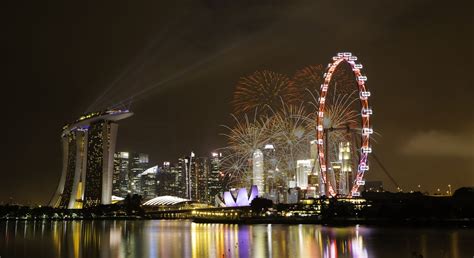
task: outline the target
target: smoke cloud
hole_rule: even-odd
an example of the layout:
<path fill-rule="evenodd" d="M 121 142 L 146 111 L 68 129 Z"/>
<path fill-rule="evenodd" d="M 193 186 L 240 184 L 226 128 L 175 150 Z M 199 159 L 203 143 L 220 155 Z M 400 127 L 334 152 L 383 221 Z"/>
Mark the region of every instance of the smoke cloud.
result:
<path fill-rule="evenodd" d="M 407 155 L 428 156 L 438 156 L 466 158 L 474 158 L 474 135 L 473 131 L 469 131 L 460 133 L 445 132 L 432 130 L 433 131 L 423 132 L 416 134 L 407 141 L 402 147 L 402 153 Z"/>

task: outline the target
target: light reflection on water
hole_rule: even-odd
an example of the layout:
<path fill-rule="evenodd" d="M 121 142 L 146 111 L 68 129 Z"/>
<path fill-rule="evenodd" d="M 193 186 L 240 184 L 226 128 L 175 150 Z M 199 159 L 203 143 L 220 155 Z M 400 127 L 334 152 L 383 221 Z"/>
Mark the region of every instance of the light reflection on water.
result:
<path fill-rule="evenodd" d="M 319 257 L 413 257 L 413 252 L 424 257 L 471 257 L 474 253 L 473 241 L 474 233 L 473 229 L 423 229 L 367 227 L 363 226 L 339 227 L 328 227 L 317 225 L 238 225 L 216 224 L 197 224 L 183 220 L 153 220 L 131 221 L 118 221 L 18 221 L 0 222 L 0 257 L 99 257 L 103 258 L 114 257 Z"/>

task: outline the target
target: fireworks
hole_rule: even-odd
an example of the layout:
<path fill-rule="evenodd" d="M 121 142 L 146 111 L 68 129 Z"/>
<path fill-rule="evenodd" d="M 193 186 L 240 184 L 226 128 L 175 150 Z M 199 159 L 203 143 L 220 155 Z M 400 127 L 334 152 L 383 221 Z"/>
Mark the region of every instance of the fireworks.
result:
<path fill-rule="evenodd" d="M 281 103 L 294 104 L 301 101 L 301 90 L 285 75 L 265 70 L 263 71 L 257 71 L 251 75 L 246 77 L 242 77 L 237 84 L 232 102 L 234 107 L 234 114 L 241 114 L 256 110 L 263 113 L 267 112 L 269 108 L 275 110 L 281 109 Z"/>
<path fill-rule="evenodd" d="M 243 121 L 239 120 L 236 116 L 232 116 L 237 124 L 232 128 L 224 125 L 223 127 L 227 129 L 229 133 L 222 134 L 228 138 L 229 144 L 227 147 L 223 148 L 224 156 L 222 168 L 226 174 L 230 174 L 229 177 L 234 184 L 250 181 L 251 175 L 249 171 L 251 164 L 251 160 L 253 153 L 256 149 L 260 148 L 269 141 L 268 136 L 268 117 L 263 117 L 258 120 L 255 115 L 251 121 L 245 113 Z"/>
<path fill-rule="evenodd" d="M 324 73 L 324 69 L 322 65 L 310 65 L 299 70 L 294 73 L 293 80 L 296 86 L 304 91 L 305 95 L 306 96 L 310 97 L 310 95 L 318 92 L 321 84 L 323 80 L 322 75 Z M 306 101 L 310 101 L 312 99 L 305 98 Z M 306 94 L 310 92 L 312 94 Z"/>
<path fill-rule="evenodd" d="M 279 112 L 275 113 L 270 121 L 271 127 L 269 138 L 272 144 L 276 146 L 275 153 L 276 158 L 278 161 L 278 168 L 289 177 L 294 177 L 296 166 L 296 160 L 305 158 L 309 151 L 309 143 L 315 134 L 309 133 L 312 131 L 310 127 L 312 125 L 310 116 L 306 111 L 303 105 L 295 106 L 283 105 L 283 109 Z"/>
<path fill-rule="evenodd" d="M 266 177 L 273 185 L 287 187 L 290 180 L 295 180 L 297 160 L 317 157 L 310 157 L 310 143 L 316 136 L 319 89 L 322 82 L 323 65 L 310 65 L 296 72 L 291 80 L 287 76 L 269 71 L 258 71 L 251 75 L 240 79 L 236 88 L 233 101 L 235 126 L 223 126 L 229 131 L 223 135 L 228 138 L 228 146 L 223 148 L 224 156 L 222 168 L 234 187 L 241 186 L 249 186 L 252 182 L 252 155 L 256 149 L 263 150 L 265 155 L 269 155 L 264 161 Z M 324 118 L 324 128 L 327 136 L 329 160 L 335 160 L 338 154 L 338 146 L 340 142 L 354 142 L 353 132 L 358 130 L 360 114 L 355 109 L 358 100 L 357 87 L 354 76 L 349 66 L 343 66 L 335 72 L 326 99 Z M 263 149 L 267 145 L 273 145 L 271 152 L 264 152 L 269 150 Z M 251 120 L 247 114 L 251 111 L 255 112 Z M 355 148 L 357 144 L 350 144 Z"/>

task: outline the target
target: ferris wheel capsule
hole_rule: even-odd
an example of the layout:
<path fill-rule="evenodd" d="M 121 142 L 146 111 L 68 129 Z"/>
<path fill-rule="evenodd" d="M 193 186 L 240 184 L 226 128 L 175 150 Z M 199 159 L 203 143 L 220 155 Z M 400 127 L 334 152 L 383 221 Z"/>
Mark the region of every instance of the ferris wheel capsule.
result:
<path fill-rule="evenodd" d="M 360 192 L 352 192 L 352 196 L 357 197 L 361 196 L 360 195 Z"/>
<path fill-rule="evenodd" d="M 358 76 L 358 80 L 361 81 L 367 81 L 367 76 Z"/>
<path fill-rule="evenodd" d="M 373 129 L 371 128 L 362 128 L 362 134 L 365 135 L 373 134 Z"/>
<path fill-rule="evenodd" d="M 361 91 L 360 93 L 360 97 L 362 100 L 366 100 L 369 96 L 370 98 L 371 93 L 370 95 L 370 91 Z"/>
<path fill-rule="evenodd" d="M 343 57 L 344 55 L 344 53 L 340 52 L 336 55 L 339 57 Z"/>
<path fill-rule="evenodd" d="M 371 108 L 363 108 L 361 114 L 363 117 L 368 117 L 368 116 L 373 114 L 373 112 Z M 369 95 L 370 97 L 370 94 Z"/>
<path fill-rule="evenodd" d="M 356 61 L 358 59 L 357 56 L 350 56 L 349 59 L 351 61 Z"/>
<path fill-rule="evenodd" d="M 344 52 L 343 55 L 345 57 L 351 57 L 352 55 L 352 53 L 350 52 Z"/>
<path fill-rule="evenodd" d="M 365 181 L 363 180 L 357 180 L 356 183 L 358 186 L 365 185 Z"/>
<path fill-rule="evenodd" d="M 361 149 L 362 153 L 367 154 L 372 152 L 372 151 L 371 147 L 365 146 L 364 145 Z"/>
<path fill-rule="evenodd" d="M 324 104 L 325 102 L 325 97 L 319 97 L 318 101 L 320 102 L 318 103 Z"/>
<path fill-rule="evenodd" d="M 362 171 L 368 171 L 369 170 L 369 166 L 364 164 L 362 164 L 359 166 L 359 170 Z"/>

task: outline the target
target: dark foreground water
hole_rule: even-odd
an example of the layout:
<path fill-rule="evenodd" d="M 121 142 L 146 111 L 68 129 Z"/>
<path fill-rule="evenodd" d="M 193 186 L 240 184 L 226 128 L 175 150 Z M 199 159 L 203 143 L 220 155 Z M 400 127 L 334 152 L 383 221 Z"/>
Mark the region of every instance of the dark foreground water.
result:
<path fill-rule="evenodd" d="M 104 258 L 135 257 L 141 258 L 152 257 L 323 257 L 459 257 L 474 257 L 474 229 L 436 228 L 409 228 L 353 226 L 349 227 L 330 227 L 315 225 L 237 225 L 211 224 L 196 224 L 189 221 L 141 220 L 139 221 L 74 221 L 0 222 L 0 258 L 19 257 L 82 257 L 86 258 L 100 257 Z"/>

